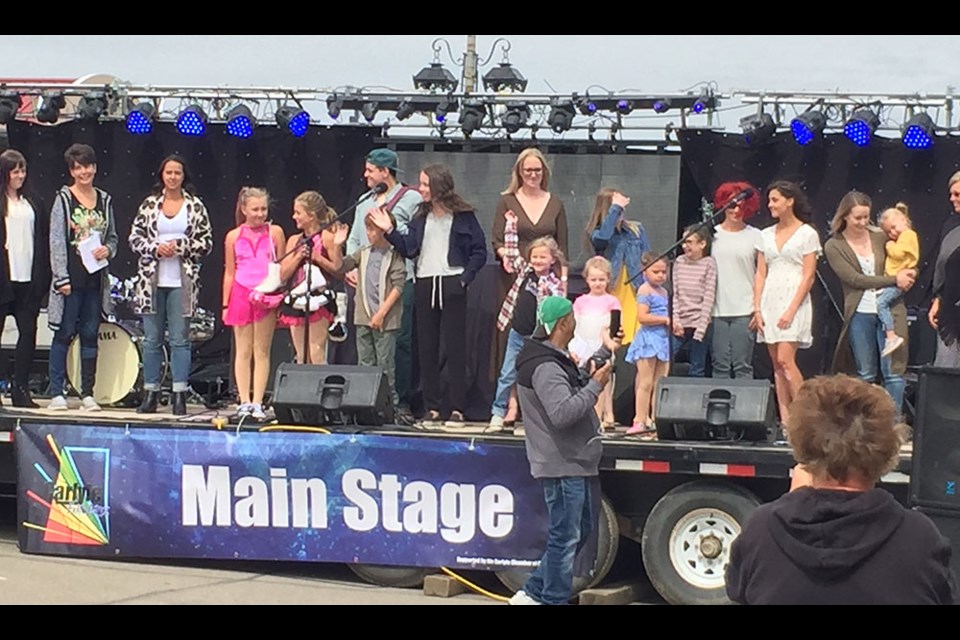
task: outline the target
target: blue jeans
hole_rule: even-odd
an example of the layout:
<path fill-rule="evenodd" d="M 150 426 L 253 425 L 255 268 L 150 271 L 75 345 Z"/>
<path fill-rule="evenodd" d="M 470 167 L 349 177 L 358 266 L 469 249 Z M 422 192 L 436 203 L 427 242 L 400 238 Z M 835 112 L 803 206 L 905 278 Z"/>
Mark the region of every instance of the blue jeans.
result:
<path fill-rule="evenodd" d="M 497 387 L 492 408 L 492 415 L 500 417 L 505 417 L 509 401 L 510 391 L 517 380 L 516 359 L 523 346 L 524 340 L 520 334 L 511 328 L 508 335 L 508 339 L 503 362 L 498 379 Z"/>
<path fill-rule="evenodd" d="M 531 574 L 523 588 L 526 594 L 545 605 L 566 605 L 573 594 L 574 562 L 578 551 L 589 538 L 593 526 L 589 478 L 583 477 L 564 477 L 560 478 L 545 478 L 540 480 L 544 492 L 549 522 L 546 548 L 538 566 Z"/>
<path fill-rule="evenodd" d="M 144 391 L 159 391 L 161 382 L 160 380 L 164 356 L 162 346 L 164 339 L 164 330 L 168 330 L 171 355 L 171 363 L 174 393 L 187 391 L 191 364 L 191 348 L 189 337 L 188 320 L 183 316 L 182 288 L 157 287 L 156 292 L 156 313 L 143 316 L 145 337 L 144 342 Z"/>
<path fill-rule="evenodd" d="M 894 321 L 891 308 L 903 295 L 903 291 L 896 287 L 888 287 L 879 291 L 876 296 L 877 312 L 881 324 L 884 331 L 894 331 Z"/>
<path fill-rule="evenodd" d="M 95 366 L 98 350 L 98 337 L 102 306 L 101 290 L 99 285 L 87 288 L 75 289 L 64 300 L 63 315 L 59 329 L 55 332 L 50 349 L 49 360 L 50 396 L 63 395 L 66 381 L 66 362 L 68 350 L 73 339 L 79 334 L 81 366 L 81 393 L 83 397 L 92 396 L 95 379 Z"/>
<path fill-rule="evenodd" d="M 902 376 L 890 372 L 891 357 L 880 358 L 879 354 L 885 343 L 885 333 L 877 314 L 854 313 L 848 328 L 848 335 L 856 364 L 857 375 L 860 379 L 872 383 L 876 382 L 879 373 L 882 377 L 884 387 L 895 402 L 899 411 L 903 401 L 905 385 Z"/>
<path fill-rule="evenodd" d="M 712 323 L 707 329 L 702 341 L 697 341 L 693 338 L 695 331 L 694 329 L 686 329 L 683 340 L 672 335 L 672 341 L 674 357 L 682 350 L 686 349 L 688 354 L 689 370 L 688 377 L 705 377 L 707 360 L 709 353 L 709 349 L 712 339 Z"/>
<path fill-rule="evenodd" d="M 710 325 L 713 331 L 712 350 L 712 376 L 716 378 L 753 379 L 753 352 L 756 341 L 755 332 L 749 330 L 750 316 L 740 316 L 738 317 L 714 317 Z"/>

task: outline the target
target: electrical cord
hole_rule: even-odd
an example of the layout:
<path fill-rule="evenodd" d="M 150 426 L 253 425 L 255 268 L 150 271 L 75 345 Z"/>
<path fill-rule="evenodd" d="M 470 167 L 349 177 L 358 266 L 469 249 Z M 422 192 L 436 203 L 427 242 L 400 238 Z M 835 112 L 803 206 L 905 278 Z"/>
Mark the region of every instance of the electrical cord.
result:
<path fill-rule="evenodd" d="M 486 590 L 471 582 L 447 568 L 445 567 L 440 567 L 440 570 L 460 583 L 472 590 L 480 594 L 500 602 L 509 602 L 509 597 L 499 595 Z"/>

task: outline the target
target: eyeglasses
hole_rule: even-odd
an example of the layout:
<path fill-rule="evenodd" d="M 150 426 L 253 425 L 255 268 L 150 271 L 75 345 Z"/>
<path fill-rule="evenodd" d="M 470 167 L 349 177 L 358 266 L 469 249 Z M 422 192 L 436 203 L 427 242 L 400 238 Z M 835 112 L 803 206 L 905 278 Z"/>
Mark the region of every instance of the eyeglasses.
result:
<path fill-rule="evenodd" d="M 521 171 L 526 174 L 539 174 L 543 173 L 543 169 L 541 168 L 525 168 Z"/>

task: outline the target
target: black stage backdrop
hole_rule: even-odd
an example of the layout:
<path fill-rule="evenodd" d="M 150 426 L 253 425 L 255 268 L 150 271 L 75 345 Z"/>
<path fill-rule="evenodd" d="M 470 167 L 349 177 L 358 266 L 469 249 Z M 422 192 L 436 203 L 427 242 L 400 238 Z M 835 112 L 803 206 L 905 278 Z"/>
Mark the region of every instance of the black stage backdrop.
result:
<path fill-rule="evenodd" d="M 698 205 L 700 196 L 711 197 L 714 189 L 724 181 L 745 180 L 763 190 L 761 211 L 751 223 L 761 229 L 773 223 L 766 206 L 766 186 L 778 179 L 794 180 L 802 184 L 815 209 L 814 224 L 824 244 L 828 238 L 830 221 L 842 196 L 854 188 L 870 195 L 874 203 L 874 215 L 900 201 L 907 203 L 921 242 L 921 276 L 906 298 L 911 313 L 920 316 L 911 326 L 910 364 L 925 364 L 932 360 L 935 344 L 925 318 L 937 242 L 941 226 L 950 214 L 947 183 L 951 175 L 960 168 L 960 138 L 939 136 L 930 150 L 908 150 L 900 140 L 874 138 L 868 148 L 858 148 L 842 134 L 830 134 L 806 147 L 798 146 L 789 132 L 779 133 L 765 143 L 748 146 L 741 135 L 700 130 L 679 131 L 682 150 L 680 225 L 699 221 Z M 818 279 L 812 294 L 814 309 L 814 346 L 797 357 L 805 376 L 828 372 L 842 319 L 833 307 L 834 301 L 842 312 L 842 296 L 839 282 L 824 259 L 818 265 Z M 762 350 L 757 349 L 761 377 L 769 374 L 769 362 Z"/>

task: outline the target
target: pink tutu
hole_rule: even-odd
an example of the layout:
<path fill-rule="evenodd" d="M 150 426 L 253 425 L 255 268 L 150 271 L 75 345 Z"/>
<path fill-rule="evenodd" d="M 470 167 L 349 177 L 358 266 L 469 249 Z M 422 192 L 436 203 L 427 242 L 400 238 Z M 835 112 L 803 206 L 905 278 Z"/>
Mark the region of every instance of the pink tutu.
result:
<path fill-rule="evenodd" d="M 232 286 L 227 308 L 227 312 L 224 322 L 226 326 L 241 327 L 256 323 L 272 314 L 276 314 L 278 310 L 263 308 L 251 302 L 249 298 L 252 290 L 234 281 Z"/>
<path fill-rule="evenodd" d="M 278 322 L 278 326 L 285 327 L 304 326 L 304 318 L 280 314 Z M 322 308 L 310 315 L 310 323 L 313 324 L 325 318 L 329 324 L 333 323 L 335 317 L 327 308 Z"/>

